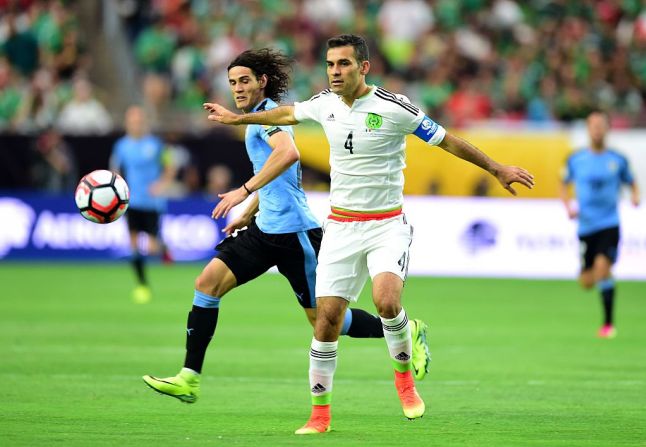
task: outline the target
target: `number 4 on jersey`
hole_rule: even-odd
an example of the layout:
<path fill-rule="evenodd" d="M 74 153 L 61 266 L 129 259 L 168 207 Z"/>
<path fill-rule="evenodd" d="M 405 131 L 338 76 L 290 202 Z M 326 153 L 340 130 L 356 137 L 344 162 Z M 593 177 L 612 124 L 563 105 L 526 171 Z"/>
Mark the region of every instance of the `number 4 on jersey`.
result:
<path fill-rule="evenodd" d="M 353 132 L 351 131 L 348 135 L 346 140 L 344 146 L 345 149 L 349 150 L 350 154 L 353 154 L 353 145 L 352 140 L 353 136 Z"/>

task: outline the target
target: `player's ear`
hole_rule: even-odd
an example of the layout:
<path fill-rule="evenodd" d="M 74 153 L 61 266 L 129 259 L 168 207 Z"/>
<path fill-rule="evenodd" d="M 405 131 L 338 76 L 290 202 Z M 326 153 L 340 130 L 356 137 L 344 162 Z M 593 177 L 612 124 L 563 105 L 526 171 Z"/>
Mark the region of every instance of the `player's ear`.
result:
<path fill-rule="evenodd" d="M 260 88 L 264 88 L 266 87 L 268 82 L 268 78 L 266 74 L 264 74 L 260 76 L 259 80 L 259 84 Z"/>
<path fill-rule="evenodd" d="M 364 61 L 360 62 L 360 74 L 363 75 L 367 75 L 370 69 L 370 62 L 366 60 L 367 61 Z"/>

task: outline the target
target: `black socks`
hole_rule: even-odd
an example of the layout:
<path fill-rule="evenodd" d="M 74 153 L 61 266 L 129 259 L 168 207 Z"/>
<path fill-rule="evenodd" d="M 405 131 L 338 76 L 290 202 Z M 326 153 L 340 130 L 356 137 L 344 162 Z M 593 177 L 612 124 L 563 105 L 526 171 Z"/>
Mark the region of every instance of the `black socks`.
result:
<path fill-rule="evenodd" d="M 206 350 L 214 334 L 217 323 L 219 308 L 205 308 L 193 305 L 192 310 L 188 313 L 186 344 L 186 356 L 184 366 L 200 373 L 202 368 Z"/>
<path fill-rule="evenodd" d="M 382 323 L 379 317 L 371 314 L 364 310 L 361 309 L 351 308 L 352 316 L 352 321 L 347 333 L 348 336 L 355 338 L 383 338 L 384 336 Z"/>

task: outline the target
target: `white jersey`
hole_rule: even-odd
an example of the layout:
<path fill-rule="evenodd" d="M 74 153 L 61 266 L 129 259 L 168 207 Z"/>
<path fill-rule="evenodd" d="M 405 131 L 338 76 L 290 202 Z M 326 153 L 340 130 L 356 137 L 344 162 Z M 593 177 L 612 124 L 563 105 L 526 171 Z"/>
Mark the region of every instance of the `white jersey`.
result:
<path fill-rule="evenodd" d="M 402 206 L 405 162 L 405 137 L 409 134 L 414 134 L 430 144 L 437 145 L 443 140 L 446 132 L 403 96 L 394 94 L 374 85 L 369 93 L 355 100 L 351 108 L 340 97 L 328 89 L 304 102 L 295 102 L 294 115 L 297 121 L 314 120 L 322 125 L 330 146 L 331 186 L 330 201 L 332 206 L 348 210 L 369 212 L 395 209 Z"/>

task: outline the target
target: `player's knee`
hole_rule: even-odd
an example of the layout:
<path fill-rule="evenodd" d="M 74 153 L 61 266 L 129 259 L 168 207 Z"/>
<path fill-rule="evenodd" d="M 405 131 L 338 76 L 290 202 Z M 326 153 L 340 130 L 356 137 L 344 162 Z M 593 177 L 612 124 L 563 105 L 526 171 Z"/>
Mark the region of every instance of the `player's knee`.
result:
<path fill-rule="evenodd" d="M 610 269 L 603 266 L 594 270 L 594 283 L 610 278 L 611 274 Z"/>
<path fill-rule="evenodd" d="M 394 318 L 400 313 L 401 309 L 401 302 L 399 293 L 395 293 L 384 294 L 374 297 L 374 303 L 376 308 L 379 315 L 385 318 Z"/>
<path fill-rule="evenodd" d="M 388 319 L 395 318 L 401 311 L 401 305 L 398 300 L 397 302 L 391 301 L 383 302 L 376 305 L 377 311 L 380 316 L 384 318 L 390 318 Z"/>
<path fill-rule="evenodd" d="M 335 327 L 339 325 L 342 321 L 342 316 L 340 315 L 330 313 L 326 313 L 320 317 L 323 323 L 326 327 Z"/>
<path fill-rule="evenodd" d="M 579 282 L 581 286 L 581 287 L 587 290 L 593 288 L 595 284 L 594 276 L 590 275 L 583 275 L 579 278 Z"/>
<path fill-rule="evenodd" d="M 225 292 L 218 281 L 216 281 L 211 277 L 203 272 L 203 273 L 198 276 L 195 281 L 195 290 L 197 290 L 208 295 L 213 296 L 221 297 Z"/>
<path fill-rule="evenodd" d="M 315 333 L 318 340 L 328 340 L 332 339 L 336 332 L 336 328 L 340 329 L 343 323 L 344 316 L 344 312 L 339 313 L 330 311 L 323 312 L 319 309 L 313 324 L 315 329 Z"/>
<path fill-rule="evenodd" d="M 308 320 L 312 327 L 315 327 L 316 319 L 316 312 L 314 309 L 314 312 L 307 312 L 306 310 L 306 315 L 308 319 Z"/>

